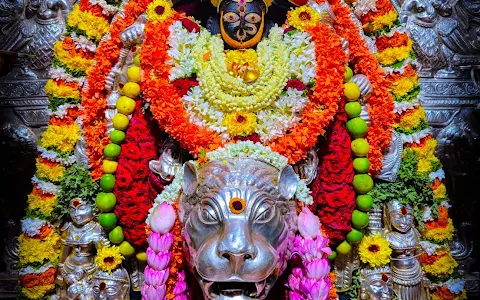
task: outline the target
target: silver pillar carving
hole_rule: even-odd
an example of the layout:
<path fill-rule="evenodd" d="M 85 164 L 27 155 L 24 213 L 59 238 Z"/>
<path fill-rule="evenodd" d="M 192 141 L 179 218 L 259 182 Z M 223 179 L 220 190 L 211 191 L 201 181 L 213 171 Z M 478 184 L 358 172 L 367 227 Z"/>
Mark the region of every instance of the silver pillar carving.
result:
<path fill-rule="evenodd" d="M 48 123 L 49 117 L 47 109 L 48 101 L 44 89 L 48 71 L 53 55 L 53 44 L 64 31 L 66 17 L 75 0 L 0 0 L 0 141 L 0 154 L 2 158 L 2 172 L 0 179 L 4 187 L 0 193 L 0 204 L 4 209 L 0 221 L 2 228 L 0 236 L 0 298 L 13 298 L 17 295 L 18 274 L 14 267 L 17 261 L 17 251 L 18 247 L 17 238 L 20 233 L 20 224 L 19 220 L 23 217 L 26 198 L 32 187 L 30 179 L 35 169 L 35 159 L 37 155 L 37 139 Z"/>
<path fill-rule="evenodd" d="M 427 119 L 432 127 L 432 135 L 438 139 L 437 153 L 445 169 L 447 186 L 453 206 L 450 211 L 453 220 L 463 220 L 463 223 L 455 224 L 458 229 L 457 237 L 452 245 L 452 253 L 459 262 L 467 280 L 466 287 L 470 297 L 479 296 L 479 270 L 467 269 L 466 265 L 472 266 L 477 259 L 478 237 L 467 229 L 471 227 L 476 228 L 480 225 L 476 219 L 475 213 L 479 208 L 478 202 L 471 197 L 476 194 L 476 184 L 480 179 L 479 139 L 480 129 L 479 117 L 480 97 L 479 75 L 480 63 L 480 2 L 471 0 L 405 0 L 398 2 L 394 1 L 404 23 L 415 43 L 414 48 L 418 60 L 420 80 L 422 88 L 420 96 L 426 111 Z"/>

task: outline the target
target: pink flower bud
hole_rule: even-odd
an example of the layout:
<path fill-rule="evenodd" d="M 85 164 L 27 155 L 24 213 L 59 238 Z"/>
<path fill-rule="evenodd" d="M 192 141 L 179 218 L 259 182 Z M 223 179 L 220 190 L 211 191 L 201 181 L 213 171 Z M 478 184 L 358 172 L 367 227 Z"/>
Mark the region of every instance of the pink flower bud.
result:
<path fill-rule="evenodd" d="M 309 237 L 312 238 L 316 237 L 320 230 L 320 223 L 317 216 L 314 215 L 309 209 L 304 206 L 298 217 L 298 229 L 301 235 L 305 238 Z"/>
<path fill-rule="evenodd" d="M 309 296 L 309 299 L 318 300 L 324 300 L 328 298 L 328 296 L 330 288 L 330 282 L 323 279 L 317 280 L 318 279 L 307 278 L 303 278 L 300 284 L 300 289 L 305 295 Z"/>
<path fill-rule="evenodd" d="M 304 297 L 303 297 L 298 293 L 294 291 L 289 291 L 289 299 L 292 300 L 304 300 Z"/>
<path fill-rule="evenodd" d="M 169 276 L 169 269 L 167 268 L 161 271 L 153 269 L 148 266 L 146 266 L 144 273 L 145 282 L 150 285 L 157 286 L 164 285 Z"/>
<path fill-rule="evenodd" d="M 305 263 L 306 273 L 307 271 L 307 276 L 311 278 L 318 279 L 322 278 L 327 277 L 330 270 L 330 266 L 328 260 L 328 259 L 323 258 L 321 259 L 317 259 L 311 262 L 309 262 Z"/>
<path fill-rule="evenodd" d="M 163 251 L 165 252 L 170 250 L 171 247 L 173 243 L 173 234 L 169 233 L 165 234 L 155 233 L 157 232 L 153 232 L 149 235 L 148 240 L 149 246 L 151 247 L 153 251 L 157 253 Z"/>
<path fill-rule="evenodd" d="M 146 252 L 147 258 L 147 262 L 150 267 L 155 270 L 163 270 L 168 266 L 172 254 L 169 252 L 162 252 L 156 253 L 150 248 L 148 248 Z"/>
<path fill-rule="evenodd" d="M 173 292 L 176 295 L 180 295 L 184 293 L 187 290 L 187 286 L 186 282 L 176 282 Z"/>
<path fill-rule="evenodd" d="M 146 284 L 145 283 L 142 287 L 141 292 L 143 297 L 149 300 L 154 300 L 163 299 L 165 295 L 166 291 L 166 286 L 164 285 L 160 286 L 156 288 L 153 286 Z"/>
<path fill-rule="evenodd" d="M 174 209 L 172 205 L 165 202 L 163 202 L 156 207 L 153 211 L 150 217 L 150 226 L 153 232 L 164 234 L 168 233 L 172 228 L 174 224 L 176 218 L 176 214 Z"/>

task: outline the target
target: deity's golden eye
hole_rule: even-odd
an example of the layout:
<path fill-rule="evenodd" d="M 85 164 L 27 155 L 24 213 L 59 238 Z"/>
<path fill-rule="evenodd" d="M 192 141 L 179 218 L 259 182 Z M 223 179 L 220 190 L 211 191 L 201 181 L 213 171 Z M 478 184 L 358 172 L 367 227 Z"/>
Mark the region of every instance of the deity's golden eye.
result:
<path fill-rule="evenodd" d="M 239 17 L 240 18 L 236 13 L 232 12 L 227 12 L 227 13 L 223 15 L 223 20 L 226 22 L 233 23 L 239 21 Z"/>
<path fill-rule="evenodd" d="M 245 18 L 246 21 L 250 23 L 257 23 L 261 21 L 261 16 L 255 13 L 249 13 Z"/>

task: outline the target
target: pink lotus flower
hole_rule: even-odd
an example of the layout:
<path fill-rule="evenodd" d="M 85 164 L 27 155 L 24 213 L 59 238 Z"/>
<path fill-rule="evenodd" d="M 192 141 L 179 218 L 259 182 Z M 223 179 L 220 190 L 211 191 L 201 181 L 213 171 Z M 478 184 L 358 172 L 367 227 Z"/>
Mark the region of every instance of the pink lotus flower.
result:
<path fill-rule="evenodd" d="M 173 292 L 175 295 L 179 295 L 184 294 L 187 289 L 187 283 L 183 281 L 181 282 L 176 282 Z"/>
<path fill-rule="evenodd" d="M 169 269 L 167 268 L 163 270 L 155 270 L 153 269 L 148 266 L 146 266 L 144 273 L 145 282 L 150 285 L 157 286 L 164 285 L 169 276 Z"/>
<path fill-rule="evenodd" d="M 292 300 L 304 300 L 305 298 L 303 297 L 298 293 L 294 291 L 289 291 L 289 299 Z"/>
<path fill-rule="evenodd" d="M 304 206 L 298 217 L 298 230 L 303 237 L 306 238 L 308 237 L 313 238 L 320 234 L 321 236 L 320 223 L 318 217 L 313 214 L 309 209 Z"/>
<path fill-rule="evenodd" d="M 156 253 L 163 251 L 165 252 L 170 250 L 171 247 L 173 243 L 173 235 L 172 233 L 162 234 L 154 232 L 153 232 L 149 235 L 148 239 L 148 243 L 152 250 Z"/>
<path fill-rule="evenodd" d="M 184 294 L 180 295 L 175 295 L 175 296 L 174 300 L 186 300 L 188 299 L 186 295 Z"/>
<path fill-rule="evenodd" d="M 305 267 L 307 274 L 309 278 L 319 279 L 328 276 L 330 269 L 330 267 L 328 259 L 324 258 L 320 259 L 317 259 L 310 262 L 305 263 Z"/>
<path fill-rule="evenodd" d="M 176 214 L 174 209 L 172 205 L 165 202 L 163 202 L 156 207 L 153 211 L 150 217 L 150 226 L 153 232 L 164 234 L 168 233 L 172 228 L 174 224 L 176 218 Z"/>
<path fill-rule="evenodd" d="M 155 270 L 161 270 L 165 269 L 168 265 L 170 261 L 172 254 L 169 252 L 162 252 L 156 253 L 150 248 L 148 248 L 146 252 L 147 258 L 147 262 L 150 267 Z"/>
<path fill-rule="evenodd" d="M 304 278 L 301 282 L 300 285 L 300 289 L 304 294 L 309 296 L 310 298 L 308 299 L 317 300 L 324 300 L 328 298 L 329 291 L 330 289 L 330 284 L 329 280 L 327 281 L 324 279 L 320 279 L 320 280 L 308 278 Z"/>
<path fill-rule="evenodd" d="M 164 285 L 157 287 L 151 286 L 153 285 L 143 284 L 141 291 L 143 297 L 149 300 L 155 300 L 164 299 L 166 291 L 166 286 Z"/>
<path fill-rule="evenodd" d="M 324 257 L 324 254 L 329 255 L 332 253 L 330 248 L 328 246 L 328 239 L 323 237 L 319 235 L 315 239 L 309 238 L 303 238 L 299 235 L 297 235 L 294 241 L 295 252 L 305 261 L 309 262 L 315 259 Z"/>
<path fill-rule="evenodd" d="M 288 277 L 288 286 L 293 290 L 299 290 L 300 280 L 303 276 L 304 275 L 298 276 L 293 275 L 295 274 L 290 274 Z M 299 268 L 294 268 L 297 269 L 302 270 Z"/>

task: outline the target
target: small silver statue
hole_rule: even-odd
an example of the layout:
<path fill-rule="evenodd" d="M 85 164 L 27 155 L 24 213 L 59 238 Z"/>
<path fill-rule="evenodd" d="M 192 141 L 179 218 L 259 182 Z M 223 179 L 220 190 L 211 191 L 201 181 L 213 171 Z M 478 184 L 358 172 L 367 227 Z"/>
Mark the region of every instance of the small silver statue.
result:
<path fill-rule="evenodd" d="M 384 219 L 386 230 L 386 238 L 390 243 L 392 249 L 391 262 L 391 270 L 393 281 L 394 290 L 397 296 L 403 300 L 425 300 L 429 299 L 428 290 L 426 279 L 418 258 L 420 254 L 418 251 L 420 238 L 420 234 L 414 225 L 414 221 L 413 210 L 411 206 L 406 204 L 405 205 L 396 200 L 392 200 L 386 204 L 385 208 Z"/>
<path fill-rule="evenodd" d="M 130 282 L 129 275 L 125 268 L 119 266 L 118 268 L 109 274 L 109 273 L 101 270 L 97 270 L 93 276 L 92 283 L 93 291 L 93 295 L 95 300 L 129 300 L 129 294 Z"/>
<path fill-rule="evenodd" d="M 210 161 L 197 167 L 189 163 L 184 165 L 183 192 L 180 203 L 180 219 L 185 225 L 184 234 L 189 256 L 187 260 L 203 291 L 205 299 L 265 299 L 271 288 L 285 268 L 288 255 L 288 245 L 296 229 L 296 205 L 290 200 L 294 196 L 298 179 L 292 167 L 288 166 L 280 170 L 265 162 L 249 158 L 236 158 L 223 161 Z"/>
<path fill-rule="evenodd" d="M 386 265 L 385 267 L 375 268 L 363 268 L 360 272 L 360 280 L 361 284 L 360 291 L 360 300 L 388 300 L 392 299 L 393 293 L 393 284 L 390 267 Z"/>
<path fill-rule="evenodd" d="M 64 246 L 58 273 L 57 282 L 60 287 L 58 290 L 60 299 L 77 299 L 84 300 L 93 298 L 93 291 L 91 287 L 91 279 L 97 268 L 94 259 L 95 248 L 100 244 L 109 245 L 109 241 L 105 236 L 102 227 L 98 223 L 94 221 L 94 214 L 91 204 L 79 198 L 75 198 L 70 201 L 69 208 L 69 212 L 72 222 L 67 222 L 61 229 L 62 233 L 62 242 Z"/>

